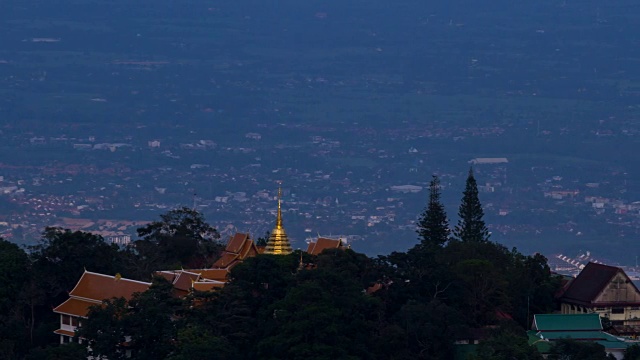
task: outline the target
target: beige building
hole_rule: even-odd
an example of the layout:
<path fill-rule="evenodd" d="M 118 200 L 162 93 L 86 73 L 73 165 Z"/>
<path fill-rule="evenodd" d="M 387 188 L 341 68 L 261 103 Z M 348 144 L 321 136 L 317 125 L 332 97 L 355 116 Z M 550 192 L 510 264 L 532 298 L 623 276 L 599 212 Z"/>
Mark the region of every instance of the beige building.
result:
<path fill-rule="evenodd" d="M 610 320 L 612 325 L 621 333 L 640 333 L 640 292 L 627 275 L 621 268 L 595 263 L 588 263 L 576 278 L 569 282 L 562 293 L 558 298 L 561 304 L 561 313 L 566 314 L 597 313 L 603 318 Z"/>

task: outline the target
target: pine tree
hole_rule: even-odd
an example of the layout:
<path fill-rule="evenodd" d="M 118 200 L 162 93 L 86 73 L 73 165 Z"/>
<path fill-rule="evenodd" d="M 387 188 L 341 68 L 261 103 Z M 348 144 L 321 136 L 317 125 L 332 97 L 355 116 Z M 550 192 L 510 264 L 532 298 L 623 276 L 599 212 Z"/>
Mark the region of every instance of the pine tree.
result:
<path fill-rule="evenodd" d="M 449 239 L 450 231 L 447 216 L 443 205 L 440 199 L 441 195 L 440 190 L 440 181 L 438 177 L 434 175 L 429 187 L 430 192 L 428 204 L 421 216 L 418 222 L 417 230 L 422 247 L 442 246 Z"/>
<path fill-rule="evenodd" d="M 477 184 L 473 172 L 473 168 L 470 168 L 458 214 L 459 218 L 458 223 L 454 230 L 454 236 L 464 242 L 488 242 L 490 235 L 483 219 L 484 213 L 478 195 Z"/>

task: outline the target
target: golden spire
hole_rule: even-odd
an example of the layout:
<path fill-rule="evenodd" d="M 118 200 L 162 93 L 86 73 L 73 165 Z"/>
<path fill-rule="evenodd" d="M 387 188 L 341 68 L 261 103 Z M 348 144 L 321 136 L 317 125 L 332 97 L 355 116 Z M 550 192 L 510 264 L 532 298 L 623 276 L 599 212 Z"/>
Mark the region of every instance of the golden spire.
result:
<path fill-rule="evenodd" d="M 278 189 L 278 204 L 276 224 L 269 237 L 265 250 L 264 254 L 281 255 L 287 255 L 293 252 L 290 244 L 285 230 L 283 226 L 281 205 L 282 191 L 280 186 Z"/>
<path fill-rule="evenodd" d="M 280 186 L 278 189 L 278 206 L 277 211 L 276 228 L 283 228 L 282 217 L 281 209 L 281 205 L 282 191 Z"/>

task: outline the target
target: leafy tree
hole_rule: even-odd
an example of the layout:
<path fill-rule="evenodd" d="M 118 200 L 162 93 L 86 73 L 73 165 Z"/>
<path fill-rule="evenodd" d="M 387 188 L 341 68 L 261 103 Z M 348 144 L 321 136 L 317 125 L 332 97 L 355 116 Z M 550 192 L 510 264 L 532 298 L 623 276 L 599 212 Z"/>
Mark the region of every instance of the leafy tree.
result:
<path fill-rule="evenodd" d="M 256 246 L 266 246 L 268 242 L 268 240 L 270 236 L 270 231 L 266 231 L 263 237 L 259 237 L 256 241 Z"/>
<path fill-rule="evenodd" d="M 472 167 L 470 168 L 458 213 L 459 219 L 458 223 L 454 230 L 454 235 L 460 240 L 464 242 L 485 242 L 489 240 L 490 235 L 483 219 L 484 213 L 478 195 L 478 190 Z"/>
<path fill-rule="evenodd" d="M 6 349 L 11 345 L 12 351 L 14 346 L 18 346 L 24 339 L 24 322 L 22 321 L 24 313 L 20 303 L 19 302 L 21 293 L 24 291 L 25 284 L 30 281 L 30 262 L 26 253 L 16 245 L 0 238 L 0 339 L 4 339 L 2 346 L 5 350 L 1 353 L 7 354 Z"/>
<path fill-rule="evenodd" d="M 441 200 L 440 185 L 440 181 L 438 177 L 433 175 L 429 188 L 430 190 L 428 204 L 419 219 L 417 232 L 419 235 L 420 242 L 419 246 L 426 248 L 432 248 L 438 246 L 442 247 L 449 238 L 450 234 L 449 224 L 445 210 Z"/>
<path fill-rule="evenodd" d="M 357 268 L 358 264 L 352 263 L 358 259 L 348 254 L 340 254 L 337 250 L 334 254 L 325 253 L 326 261 L 318 261 L 318 268 L 310 270 L 302 270 L 297 273 L 295 286 L 290 287 L 283 299 L 274 303 L 269 309 L 269 319 L 265 318 L 264 328 L 267 332 L 258 344 L 258 357 L 265 359 L 277 359 L 281 358 L 294 359 L 361 359 L 372 358 L 373 338 L 372 333 L 380 304 L 378 300 L 363 293 L 359 274 L 345 271 L 349 268 Z M 334 255 L 340 259 L 331 259 Z"/>
<path fill-rule="evenodd" d="M 218 241 L 220 236 L 216 229 L 206 222 L 202 214 L 195 210 L 185 207 L 173 210 L 159 216 L 162 220 L 153 222 L 136 230 L 142 239 L 134 242 L 134 248 L 138 255 L 138 273 L 144 273 L 148 274 L 158 269 L 172 267 L 177 268 L 181 266 L 186 267 L 201 268 L 212 264 L 222 251 L 223 247 Z"/>
<path fill-rule="evenodd" d="M 124 298 L 116 298 L 108 300 L 104 300 L 102 306 L 98 305 L 89 308 L 88 319 L 84 320 L 77 334 L 86 340 L 91 350 L 91 355 L 97 358 L 105 358 L 117 360 L 126 359 L 126 352 L 129 348 L 126 343 L 127 337 L 132 333 L 128 330 L 126 322 L 127 314 L 129 310 L 127 302 Z"/>
<path fill-rule="evenodd" d="M 468 316 L 469 321 L 471 325 L 480 326 L 493 323 L 495 319 L 496 310 L 508 311 L 508 298 L 505 291 L 507 284 L 503 272 L 492 263 L 490 261 L 478 259 L 463 260 L 455 266 L 454 270 L 457 276 L 462 282 L 466 301 L 462 305 L 464 313 Z"/>
<path fill-rule="evenodd" d="M 412 300 L 402 307 L 399 313 L 400 325 L 404 328 L 406 332 L 405 336 L 406 346 L 412 354 L 412 358 L 425 359 L 440 359 L 445 360 L 454 358 L 454 341 L 457 335 L 461 334 L 466 330 L 463 319 L 457 310 L 449 307 L 439 300 L 435 299 L 427 303 L 419 302 Z"/>
<path fill-rule="evenodd" d="M 583 342 L 571 339 L 560 339 L 555 341 L 548 358 L 552 360 L 615 360 L 614 356 L 606 353 L 604 346 L 594 342 Z"/>
<path fill-rule="evenodd" d="M 510 254 L 512 258 L 509 268 L 505 272 L 507 281 L 509 285 L 507 289 L 508 296 L 510 300 L 513 318 L 522 326 L 526 328 L 530 326 L 531 314 L 550 313 L 556 309 L 554 294 L 561 286 L 561 276 L 553 275 L 547 263 L 547 259 L 542 254 L 535 254 L 531 256 L 524 256 L 513 249 Z"/>
<path fill-rule="evenodd" d="M 623 360 L 640 360 L 640 345 L 636 344 L 633 344 L 626 349 Z"/>
<path fill-rule="evenodd" d="M 127 351 L 131 351 L 134 359 L 163 359 L 175 352 L 175 341 L 179 324 L 173 319 L 179 314 L 182 303 L 180 299 L 173 296 L 173 285 L 163 278 L 157 277 L 147 291 L 135 294 L 128 303 L 123 297 L 104 301 L 102 306 L 95 306 L 91 308 L 87 318 L 79 329 L 79 335 L 88 341 L 93 356 L 105 357 L 109 359 L 122 359 L 127 358 Z"/>
<path fill-rule="evenodd" d="M 507 326 L 499 329 L 497 333 L 479 344 L 476 354 L 472 356 L 472 360 L 510 360 L 514 359 L 523 360 L 542 360 L 543 358 L 536 348 L 529 345 L 526 335 L 523 331 L 516 331 L 512 326 Z"/>
<path fill-rule="evenodd" d="M 33 348 L 25 358 L 25 360 L 40 360 L 44 359 L 51 360 L 86 360 L 88 357 L 88 353 L 86 345 L 75 343 L 68 343 L 70 344 L 58 345 L 51 345 L 44 348 Z"/>
<path fill-rule="evenodd" d="M 86 269 L 97 272 L 111 274 L 123 271 L 118 245 L 106 243 L 101 236 L 86 232 L 69 230 L 56 227 L 48 227 L 44 230 L 39 244 L 29 247 L 32 260 L 34 264 L 35 275 L 41 280 L 41 284 L 56 304 L 66 297 L 66 292 L 71 290 Z"/>
<path fill-rule="evenodd" d="M 164 359 L 176 350 L 175 342 L 179 324 L 174 319 L 179 316 L 182 306 L 182 300 L 175 297 L 173 293 L 173 285 L 162 277 L 156 277 L 147 291 L 135 294 L 129 302 L 129 307 L 125 322 L 130 340 L 130 346 L 135 355 L 135 359 L 144 360 Z"/>
<path fill-rule="evenodd" d="M 208 359 L 215 355 L 215 359 L 221 360 L 232 359 L 236 358 L 229 343 L 225 337 L 213 335 L 208 329 L 201 327 L 187 326 L 179 330 L 177 339 L 178 345 L 176 353 L 166 358 L 169 360 L 189 360 Z"/>
<path fill-rule="evenodd" d="M 47 227 L 43 232 L 40 241 L 37 245 L 29 247 L 30 253 L 31 267 L 27 271 L 31 272 L 30 280 L 26 282 L 20 297 L 20 302 L 26 310 L 27 325 L 30 339 L 33 345 L 43 346 L 56 338 L 53 332 L 58 326 L 59 317 L 50 310 L 68 298 L 67 292 L 73 288 L 85 269 L 102 273 L 113 274 L 123 270 L 122 254 L 117 245 L 106 243 L 102 237 L 94 234 L 55 227 Z"/>

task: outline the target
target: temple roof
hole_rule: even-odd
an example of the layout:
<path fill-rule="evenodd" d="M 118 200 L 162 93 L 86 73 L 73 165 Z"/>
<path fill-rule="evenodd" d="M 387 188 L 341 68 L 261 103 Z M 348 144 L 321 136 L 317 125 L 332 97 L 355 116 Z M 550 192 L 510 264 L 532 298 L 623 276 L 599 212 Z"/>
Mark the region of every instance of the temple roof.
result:
<path fill-rule="evenodd" d="M 231 237 L 221 256 L 212 266 L 212 268 L 223 269 L 229 269 L 236 265 L 248 257 L 254 256 L 258 254 L 258 250 L 253 241 L 248 234 L 241 233 L 237 233 Z"/>
<path fill-rule="evenodd" d="M 187 270 L 194 273 L 198 273 L 200 275 L 200 279 L 204 279 L 225 282 L 229 273 L 229 269 L 223 268 L 221 269 L 193 269 Z"/>
<path fill-rule="evenodd" d="M 186 271 L 182 271 L 173 283 L 174 287 L 179 290 L 188 291 L 192 287 L 192 283 L 198 281 L 200 277 L 199 274 Z"/>
<path fill-rule="evenodd" d="M 88 299 L 100 302 L 106 299 L 122 297 L 129 300 L 134 293 L 146 291 L 151 285 L 151 283 L 144 282 L 122 278 L 118 275 L 112 276 L 85 271 L 82 276 L 74 288 L 69 294 L 71 297 Z"/>
<path fill-rule="evenodd" d="M 85 317 L 88 315 L 89 307 L 102 304 L 98 301 L 91 301 L 73 298 L 70 298 L 52 310 L 56 313 L 74 316 Z"/>
<path fill-rule="evenodd" d="M 197 291 L 210 291 L 224 287 L 225 283 L 224 282 L 216 281 L 198 281 L 200 282 L 195 282 L 192 284 L 192 288 Z"/>
<path fill-rule="evenodd" d="M 343 245 L 341 239 L 332 239 L 320 237 L 316 241 L 308 244 L 307 253 L 313 255 L 317 255 L 326 249 L 340 249 Z"/>

